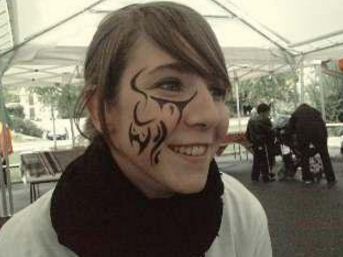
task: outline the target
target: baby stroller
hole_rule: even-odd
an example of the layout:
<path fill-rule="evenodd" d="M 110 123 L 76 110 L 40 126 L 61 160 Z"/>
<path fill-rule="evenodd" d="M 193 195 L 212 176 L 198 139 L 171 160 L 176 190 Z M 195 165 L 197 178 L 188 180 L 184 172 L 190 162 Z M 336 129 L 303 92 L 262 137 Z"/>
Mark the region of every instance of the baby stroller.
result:
<path fill-rule="evenodd" d="M 275 127 L 274 130 L 276 141 L 276 145 L 279 145 L 279 153 L 282 157 L 283 167 L 279 172 L 278 176 L 282 178 L 280 180 L 286 179 L 287 177 L 292 178 L 293 178 L 296 172 L 296 165 L 297 159 L 290 139 L 290 135 L 287 135 L 286 128 L 284 127 Z"/>
<path fill-rule="evenodd" d="M 284 115 L 280 115 L 273 121 L 273 129 L 276 141 L 275 145 L 279 147 L 279 150 L 277 155 L 281 155 L 283 164 L 282 170 L 279 170 L 278 175 L 281 181 L 287 178 L 293 178 L 296 172 L 295 162 L 296 156 L 294 151 L 292 145 L 293 140 L 291 135 L 287 132 L 287 126 L 290 116 Z"/>
<path fill-rule="evenodd" d="M 309 147 L 309 170 L 312 174 L 312 176 L 315 182 L 319 183 L 322 178 L 323 178 L 324 170 L 323 163 L 321 157 L 319 153 L 313 144 L 310 144 Z M 298 150 L 295 150 L 296 153 L 295 158 L 295 167 L 296 169 L 301 168 L 300 166 L 301 154 Z"/>

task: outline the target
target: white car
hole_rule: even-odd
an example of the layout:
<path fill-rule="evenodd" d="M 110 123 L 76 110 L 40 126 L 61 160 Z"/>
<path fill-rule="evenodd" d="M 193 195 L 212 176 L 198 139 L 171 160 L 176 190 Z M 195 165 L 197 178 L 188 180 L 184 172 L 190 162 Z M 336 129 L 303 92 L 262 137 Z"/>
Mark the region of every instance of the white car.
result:
<path fill-rule="evenodd" d="M 56 140 L 64 140 L 68 139 L 68 132 L 66 128 L 60 128 L 62 129 L 56 128 L 55 132 L 55 136 Z M 54 135 L 53 131 L 48 131 L 46 135 L 46 138 L 50 140 L 54 140 Z"/>

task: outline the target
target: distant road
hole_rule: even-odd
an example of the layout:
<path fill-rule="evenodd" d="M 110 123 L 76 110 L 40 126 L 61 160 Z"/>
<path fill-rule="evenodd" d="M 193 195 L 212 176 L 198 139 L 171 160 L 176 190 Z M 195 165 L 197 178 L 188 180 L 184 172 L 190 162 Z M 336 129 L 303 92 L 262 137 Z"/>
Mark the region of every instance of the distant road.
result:
<path fill-rule="evenodd" d="M 13 145 L 13 149 L 15 152 L 34 151 L 50 150 L 54 148 L 54 141 L 43 139 L 39 140 L 24 142 L 14 142 Z M 65 148 L 72 145 L 72 141 L 70 140 L 57 140 L 57 149 L 60 148 Z"/>

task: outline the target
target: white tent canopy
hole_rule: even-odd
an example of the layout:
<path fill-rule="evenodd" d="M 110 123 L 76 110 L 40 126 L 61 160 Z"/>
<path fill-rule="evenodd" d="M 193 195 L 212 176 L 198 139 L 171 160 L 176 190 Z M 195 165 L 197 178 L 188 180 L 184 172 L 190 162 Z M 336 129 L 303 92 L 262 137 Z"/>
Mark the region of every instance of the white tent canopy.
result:
<path fill-rule="evenodd" d="M 286 70 L 297 66 L 300 61 L 309 62 L 332 59 L 339 59 L 343 57 L 343 24 L 340 20 L 343 12 L 343 6 L 341 0 L 279 0 L 180 0 L 176 1 L 190 6 L 202 14 L 209 22 L 217 35 L 227 61 L 229 72 L 242 79 Z M 32 1 L 22 0 L 9 0 L 0 2 L 0 30 L 4 30 L 4 36 L 0 37 L 0 55 L 2 59 L 10 53 L 15 53 L 9 67 L 2 80 L 2 84 L 6 86 L 23 85 L 33 85 L 45 83 L 63 83 L 67 74 L 76 76 L 81 70 L 86 48 L 100 20 L 109 12 L 129 4 L 147 2 L 143 0 L 139 1 L 127 0 L 104 0 L 100 1 L 90 0 L 36 0 Z M 81 81 L 72 79 L 76 83 Z"/>

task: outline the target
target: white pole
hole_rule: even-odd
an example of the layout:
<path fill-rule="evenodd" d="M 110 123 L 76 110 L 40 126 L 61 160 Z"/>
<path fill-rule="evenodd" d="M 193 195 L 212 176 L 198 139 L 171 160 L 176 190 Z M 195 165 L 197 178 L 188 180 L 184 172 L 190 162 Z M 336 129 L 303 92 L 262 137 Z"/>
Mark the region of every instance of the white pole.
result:
<path fill-rule="evenodd" d="M 236 104 L 237 116 L 238 120 L 238 124 L 239 132 L 241 132 L 241 122 L 240 107 L 239 90 L 239 83 L 238 78 L 236 72 L 234 72 L 234 82 L 235 90 Z"/>
<path fill-rule="evenodd" d="M 53 134 L 54 146 L 54 150 L 58 149 L 57 148 L 56 132 L 55 116 L 54 113 L 53 103 L 51 101 L 51 113 L 53 125 Z"/>
<path fill-rule="evenodd" d="M 1 195 L 2 211 L 1 216 L 6 217 L 8 216 L 7 201 L 7 197 L 4 179 L 3 168 L 1 163 L 0 168 L 0 179 Z"/>
<path fill-rule="evenodd" d="M 300 65 L 300 103 L 304 103 L 304 76 L 304 65 L 303 60 L 302 58 Z"/>
<path fill-rule="evenodd" d="M 80 66 L 76 65 L 74 71 L 73 69 L 73 73 L 63 73 L 62 76 L 62 83 L 64 87 L 67 87 L 68 91 L 68 100 L 70 100 L 70 90 L 72 81 L 75 75 L 76 76 L 78 72 L 79 74 L 79 67 Z M 73 114 L 71 103 L 69 103 L 68 106 L 68 110 L 70 125 L 72 141 L 72 146 L 74 149 L 75 143 L 75 134 L 74 130 L 72 114 Z"/>
<path fill-rule="evenodd" d="M 1 216 L 6 217 L 8 216 L 7 199 L 6 188 L 4 180 L 4 177 L 2 163 L 0 166 L 0 179 L 1 195 L 2 211 Z"/>
<path fill-rule="evenodd" d="M 1 194 L 2 212 L 2 216 L 8 216 L 7 199 L 6 187 L 5 182 L 5 178 L 3 170 L 2 162 L 3 156 L 0 156 L 0 180 Z M 0 102 L 0 111 L 4 119 L 4 104 Z M 4 140 L 4 121 L 2 121 L 2 128 L 3 130 L 1 134 Z M 0 81 L 0 94 L 2 94 L 3 87 L 2 86 L 1 82 Z M 1 141 L 4 143 L 5 140 Z M 2 146 L 0 146 L 0 147 L 4 147 Z M 0 151 L 2 151 L 1 148 Z"/>
<path fill-rule="evenodd" d="M 241 122 L 240 107 L 239 90 L 239 83 L 238 78 L 236 73 L 235 71 L 234 76 L 235 91 L 237 112 L 238 124 L 238 131 L 241 132 Z M 238 145 L 240 162 L 242 160 L 241 153 L 241 148 L 239 143 Z"/>
<path fill-rule="evenodd" d="M 326 122 L 326 118 L 325 103 L 325 98 L 323 84 L 321 78 L 321 70 L 319 65 L 317 65 L 315 66 L 316 82 L 318 83 L 320 92 L 320 96 L 321 110 L 323 120 Z"/>
<path fill-rule="evenodd" d="M 3 207 L 3 216 L 7 217 L 8 216 L 14 213 L 13 208 L 13 201 L 11 179 L 9 169 L 8 146 L 7 138 L 5 134 L 10 131 L 6 129 L 6 125 L 4 121 L 2 121 L 2 133 L 4 146 L 2 146 L 5 150 L 1 159 L 0 172 L 0 183 Z M 16 6 L 15 1 L 6 0 L 5 3 L 5 9 L 7 7 L 8 12 L 10 28 L 12 37 L 12 41 L 13 45 L 17 44 L 18 40 L 18 26 L 17 17 L 15 13 Z M 15 55 L 16 51 L 13 46 L 10 52 L 1 52 L 1 59 L 5 61 L 0 61 L 0 94 L 3 96 L 3 86 L 1 82 L 4 73 L 8 68 L 12 60 Z M 7 205 L 6 188 L 4 178 L 3 168 L 2 164 L 2 160 L 6 160 L 6 166 L 5 171 L 7 175 L 7 187 L 8 197 L 9 203 L 10 213 L 8 212 Z M 3 117 L 5 117 L 5 106 L 4 102 L 0 106 Z M 1 98 L 4 101 L 4 97 Z"/>

